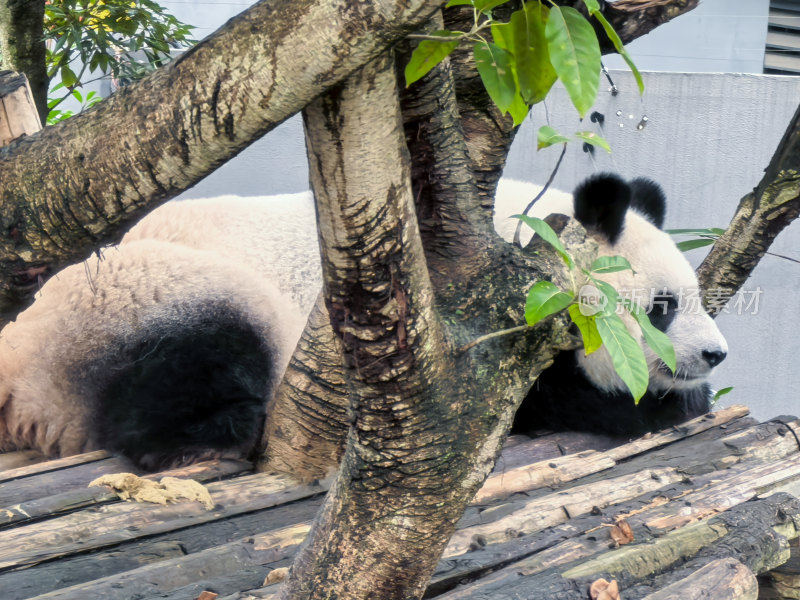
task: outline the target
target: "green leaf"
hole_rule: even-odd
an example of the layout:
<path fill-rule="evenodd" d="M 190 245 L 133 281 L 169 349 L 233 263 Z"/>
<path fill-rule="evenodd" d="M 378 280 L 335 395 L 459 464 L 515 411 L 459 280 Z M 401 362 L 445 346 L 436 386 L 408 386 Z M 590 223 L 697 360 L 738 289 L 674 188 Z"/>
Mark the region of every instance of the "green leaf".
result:
<path fill-rule="evenodd" d="M 572 296 L 562 291 L 550 281 L 543 280 L 538 282 L 532 286 L 528 293 L 525 305 L 525 318 L 528 325 L 530 326 L 534 325 L 546 317 L 562 310 L 568 306 L 573 300 Z"/>
<path fill-rule="evenodd" d="M 551 62 L 559 78 L 565 87 L 580 116 L 584 117 L 595 101 L 599 84 L 601 57 L 599 45 L 595 32 L 587 20 L 576 9 L 554 5 L 550 10 L 545 30 Z"/>
<path fill-rule="evenodd" d="M 585 142 L 594 146 L 599 147 L 605 150 L 609 153 L 611 153 L 611 148 L 607 141 L 602 137 L 593 132 L 587 131 L 582 132 L 576 132 L 575 137 Z"/>
<path fill-rule="evenodd" d="M 567 308 L 572 321 L 577 325 L 581 334 L 583 340 L 585 355 L 590 355 L 602 346 L 602 341 L 595 322 L 595 315 L 586 315 L 582 312 L 579 304 L 572 304 Z"/>
<path fill-rule="evenodd" d="M 518 90 L 515 93 L 514 99 L 508 109 L 508 113 L 512 116 L 513 120 L 515 126 L 520 125 L 524 120 L 530 111 L 530 107 L 523 100 Z"/>
<path fill-rule="evenodd" d="M 460 39 L 460 33 L 447 31 L 442 30 L 430 34 L 437 37 L 442 37 L 442 42 L 431 40 L 422 40 L 414 51 L 404 71 L 407 87 L 421 78 L 448 56 L 458 46 Z M 454 41 L 447 41 L 448 38 L 459 37 Z"/>
<path fill-rule="evenodd" d="M 599 333 L 604 345 L 610 354 L 615 370 L 632 394 L 636 403 L 640 400 L 647 390 L 649 378 L 649 372 L 644 354 L 639 344 L 630 334 L 621 318 L 616 313 L 597 315 L 595 321 Z"/>
<path fill-rule="evenodd" d="M 627 259 L 621 256 L 601 256 L 592 263 L 590 270 L 593 273 L 600 274 L 617 272 L 625 270 L 634 270 Z"/>
<path fill-rule="evenodd" d="M 655 353 L 670 369 L 674 374 L 677 369 L 677 363 L 675 351 L 672 343 L 670 339 L 665 333 L 654 327 L 645 311 L 639 306 L 630 302 L 625 304 L 628 310 L 636 320 L 639 325 L 646 343 Z"/>
<path fill-rule="evenodd" d="M 676 244 L 679 250 L 683 252 L 702 247 L 714 244 L 716 240 L 707 238 L 698 239 L 690 240 L 683 241 Z"/>
<path fill-rule="evenodd" d="M 514 101 L 514 97 L 517 89 L 512 68 L 512 58 L 510 53 L 495 44 L 487 42 L 478 42 L 472 47 L 476 66 L 488 94 L 502 112 L 507 112 Z"/>
<path fill-rule="evenodd" d="M 517 218 L 521 220 L 535 231 L 543 240 L 551 245 L 558 253 L 570 268 L 574 267 L 574 262 L 560 241 L 556 233 L 546 222 L 539 218 L 516 214 L 510 218 Z"/>
<path fill-rule="evenodd" d="M 727 387 L 719 390 L 713 395 L 712 400 L 711 399 L 712 404 L 717 402 L 721 397 L 731 392 L 734 388 L 735 387 Z"/>
<path fill-rule="evenodd" d="M 623 44 L 621 39 L 613 27 L 607 20 L 601 11 L 597 0 L 583 0 L 592 15 L 600 22 L 604 29 L 608 38 L 611 40 L 616 50 L 628 65 L 632 72 L 637 83 L 640 95 L 644 94 L 644 85 L 642 77 L 632 58 Z"/>
<path fill-rule="evenodd" d="M 67 65 L 65 64 L 60 67 L 60 74 L 62 81 L 67 88 L 71 87 L 78 84 L 78 78 L 74 71 Z"/>
<path fill-rule="evenodd" d="M 706 228 L 704 229 L 674 229 L 666 230 L 666 233 L 673 235 L 689 235 L 706 236 L 716 238 L 724 234 L 726 230 L 719 228 Z"/>
<path fill-rule="evenodd" d="M 529 112 L 530 108 L 520 95 L 515 65 L 512 63 L 512 71 L 514 75 L 516 86 L 514 98 L 508 109 L 508 113 L 512 116 L 515 126 L 521 124 Z M 491 26 L 492 37 L 497 45 L 507 51 L 511 51 L 513 43 L 513 32 L 507 23 L 498 23 Z"/>
<path fill-rule="evenodd" d="M 488 13 L 496 7 L 509 1 L 510 0 L 473 0 L 474 6 L 479 12 Z"/>
<path fill-rule="evenodd" d="M 526 103 L 533 104 L 543 101 L 558 77 L 551 63 L 545 33 L 545 26 L 549 9 L 538 2 L 529 2 L 524 5 L 523 9 L 514 12 L 510 18 L 510 28 L 512 32 L 512 47 L 508 49 L 512 52 L 521 96 Z"/>
<path fill-rule="evenodd" d="M 450 0 L 445 7 L 447 8 L 457 6 L 474 6 L 473 0 Z"/>
<path fill-rule="evenodd" d="M 560 143 L 568 143 L 570 139 L 560 134 L 552 127 L 545 125 L 538 130 L 537 139 L 537 150 L 539 150 Z"/>
<path fill-rule="evenodd" d="M 601 293 L 605 296 L 606 300 L 604 304 L 597 303 L 602 307 L 602 312 L 607 315 L 616 314 L 617 309 L 619 302 L 619 296 L 617 290 L 610 284 L 604 281 L 591 277 L 592 282 Z"/>

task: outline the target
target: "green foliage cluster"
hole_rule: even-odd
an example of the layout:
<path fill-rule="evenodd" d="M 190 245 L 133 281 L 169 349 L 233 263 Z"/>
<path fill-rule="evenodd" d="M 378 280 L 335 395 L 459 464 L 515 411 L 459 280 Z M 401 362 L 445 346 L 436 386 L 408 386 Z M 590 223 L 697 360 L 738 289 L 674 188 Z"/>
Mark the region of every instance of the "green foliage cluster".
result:
<path fill-rule="evenodd" d="M 109 76 L 120 82 L 136 80 L 171 59 L 171 50 L 192 45 L 194 41 L 190 36 L 192 27 L 181 22 L 153 0 L 51 0 L 45 5 L 44 34 L 47 45 L 46 69 L 49 79 L 60 75 L 61 83 L 53 88 L 50 92 L 62 92 L 47 102 L 51 112 L 48 118 L 49 124 L 70 116 L 72 112 L 57 110 L 58 105 L 72 96 L 86 108 L 101 99 L 90 92 L 85 98 L 77 89 L 89 81 Z"/>
<path fill-rule="evenodd" d="M 551 227 L 541 219 L 522 215 L 516 215 L 556 250 L 569 268 L 573 289 L 564 292 L 550 281 L 543 280 L 536 283 L 529 290 L 525 306 L 525 317 L 528 325 L 533 326 L 541 320 L 566 308 L 572 321 L 577 325 L 583 339 L 585 352 L 588 356 L 604 345 L 609 353 L 616 372 L 629 389 L 637 403 L 646 392 L 649 380 L 649 371 L 643 350 L 638 342 L 629 332 L 618 312 L 619 307 L 626 311 L 636 320 L 646 343 L 672 371 L 676 372 L 676 355 L 669 337 L 652 325 L 646 313 L 640 306 L 625 298 L 621 298 L 613 286 L 599 277 L 606 274 L 632 269 L 628 260 L 621 256 L 600 256 L 587 268 L 579 268 L 565 249 Z M 588 285 L 595 295 L 589 297 L 583 292 Z"/>
<path fill-rule="evenodd" d="M 472 6 L 474 16 L 472 28 L 467 32 L 440 30 L 422 39 L 404 70 L 407 86 L 423 76 L 452 52 L 462 42 L 471 43 L 476 67 L 489 95 L 501 111 L 511 115 L 516 126 L 524 120 L 531 106 L 545 99 L 557 79 L 561 81 L 581 118 L 590 110 L 597 97 L 601 67 L 601 51 L 595 30 L 585 16 L 573 7 L 561 7 L 551 1 L 529 0 L 512 13 L 507 23 L 493 19 L 493 11 L 507 0 L 450 0 L 447 6 Z M 640 91 L 644 90 L 642 78 L 616 32 L 601 12 L 598 0 L 583 0 L 588 14 L 600 23 L 608 37 L 632 69 Z M 546 125 L 539 132 L 539 148 L 570 141 Z M 610 151 L 606 141 L 593 132 L 577 132 L 575 138 Z M 485 36 L 488 29 L 491 33 L 492 42 Z"/>

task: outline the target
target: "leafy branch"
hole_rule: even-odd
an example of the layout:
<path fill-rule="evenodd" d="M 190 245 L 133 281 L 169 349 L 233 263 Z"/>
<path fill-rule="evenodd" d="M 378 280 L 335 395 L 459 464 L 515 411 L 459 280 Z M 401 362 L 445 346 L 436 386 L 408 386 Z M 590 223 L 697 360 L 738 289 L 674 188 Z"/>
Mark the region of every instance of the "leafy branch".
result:
<path fill-rule="evenodd" d="M 677 361 L 673 345 L 667 335 L 653 326 L 645 310 L 632 300 L 620 297 L 618 292 L 612 285 L 599 277 L 603 275 L 633 269 L 629 261 L 621 256 L 600 256 L 587 269 L 578 267 L 549 225 L 541 219 L 522 215 L 515 215 L 530 227 L 561 256 L 570 270 L 571 290 L 563 291 L 550 281 L 540 280 L 529 289 L 525 305 L 525 318 L 528 326 L 533 326 L 545 318 L 566 309 L 571 319 L 579 329 L 583 340 L 585 354 L 590 355 L 604 345 L 610 356 L 615 370 L 630 391 L 637 403 L 648 389 L 649 371 L 644 352 L 640 344 L 630 333 L 619 312 L 625 310 L 637 323 L 645 342 L 673 373 L 677 371 Z"/>
<path fill-rule="evenodd" d="M 510 114 L 516 126 L 522 122 L 533 105 L 545 99 L 557 79 L 561 81 L 582 119 L 597 99 L 601 66 L 601 51 L 595 30 L 585 16 L 572 7 L 561 7 L 550 0 L 546 3 L 541 0 L 525 2 L 522 8 L 513 12 L 508 22 L 495 20 L 493 10 L 506 0 L 451 0 L 446 7 L 469 6 L 473 8 L 473 24 L 469 32 L 441 30 L 430 35 L 411 36 L 421 40 L 405 69 L 406 85 L 410 85 L 422 77 L 464 42 L 472 44 L 475 64 L 487 92 L 502 113 Z M 641 94 L 644 88 L 641 75 L 631 59 L 620 38 L 601 11 L 597 0 L 583 0 L 589 15 L 600 23 L 616 49 L 631 67 Z M 610 151 L 607 142 L 592 132 L 579 132 L 575 137 Z M 483 34 L 486 29 L 490 29 L 492 41 L 487 40 Z"/>

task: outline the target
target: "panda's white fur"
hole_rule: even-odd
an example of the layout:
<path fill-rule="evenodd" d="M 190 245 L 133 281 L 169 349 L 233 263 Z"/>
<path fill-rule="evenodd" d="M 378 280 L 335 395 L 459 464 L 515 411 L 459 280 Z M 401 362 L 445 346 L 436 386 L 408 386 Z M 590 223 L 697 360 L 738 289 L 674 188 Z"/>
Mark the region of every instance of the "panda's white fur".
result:
<path fill-rule="evenodd" d="M 132 457 L 140 466 L 151 469 L 213 455 L 246 452 L 255 441 L 258 428 L 242 430 L 241 420 L 259 422 L 265 402 L 280 380 L 319 289 L 321 281 L 312 196 L 308 193 L 262 198 L 224 197 L 168 203 L 151 213 L 125 236 L 120 245 L 59 273 L 43 286 L 34 304 L 0 333 L 0 450 L 35 447 L 50 455 L 66 455 L 108 446 Z M 212 391 L 197 416 L 190 411 L 175 418 L 211 445 L 210 449 L 178 435 L 172 446 L 164 439 L 171 426 L 165 403 L 175 402 L 170 347 L 215 354 L 215 335 L 234 358 L 212 357 L 212 364 L 262 359 L 270 365 L 269 378 L 251 378 L 243 372 L 258 362 L 223 375 L 233 382 L 234 411 L 210 416 L 211 430 L 191 422 L 216 409 Z M 688 292 L 697 288 L 695 275 L 667 235 L 635 212 L 627 211 L 623 236 L 613 246 L 599 236 L 601 253 L 626 255 L 636 270 L 605 276 L 618 289 L 680 288 Z M 712 320 L 699 310 L 677 314 L 668 330 L 679 357 L 678 377 L 665 373 L 656 357 L 648 353 L 654 392 L 701 385 L 711 368 L 697 357 L 710 346 L 725 353 L 725 342 Z M 509 240 L 516 222 L 503 218 L 518 211 L 541 189 L 531 184 L 504 180 L 500 185 L 496 207 L 497 230 Z M 574 355 L 593 390 L 615 393 L 623 387 L 604 349 L 586 357 L 580 351 Z M 534 207 L 535 216 L 556 212 L 572 215 L 572 195 L 552 191 Z M 186 404 L 214 383 L 213 374 L 187 391 Z M 118 414 L 105 398 L 112 391 L 114 396 L 131 394 Z M 129 381 L 150 377 L 140 394 L 127 388 Z M 155 371 L 144 369 L 149 360 L 157 363 Z M 213 444 L 217 430 L 223 430 L 217 445 Z M 530 414 L 531 402 L 518 415 Z M 157 399 L 163 390 L 168 402 Z"/>
<path fill-rule="evenodd" d="M 181 329 L 182 322 L 201 319 L 204 312 L 231 309 L 251 324 L 265 342 L 273 371 L 261 394 L 265 399 L 272 393 L 287 364 L 319 288 L 320 274 L 312 198 L 307 193 L 265 198 L 226 197 L 169 203 L 151 213 L 125 236 L 118 247 L 107 248 L 83 264 L 71 266 L 44 284 L 33 305 L 0 332 L 0 450 L 34 447 L 50 455 L 67 455 L 95 449 L 108 442 L 97 436 L 96 381 L 115 368 L 116 344 L 128 342 L 145 330 Z M 154 468 L 203 456 L 203 449 L 183 448 L 174 456 L 136 457 L 143 467 Z"/>

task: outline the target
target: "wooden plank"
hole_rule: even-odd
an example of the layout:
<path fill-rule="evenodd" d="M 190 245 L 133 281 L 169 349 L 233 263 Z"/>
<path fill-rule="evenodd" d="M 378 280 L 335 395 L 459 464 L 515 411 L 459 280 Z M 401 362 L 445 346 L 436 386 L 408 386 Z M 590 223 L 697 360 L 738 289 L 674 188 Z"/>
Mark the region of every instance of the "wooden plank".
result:
<path fill-rule="evenodd" d="M 676 530 L 662 537 L 642 539 L 632 544 L 609 550 L 607 540 L 590 531 L 574 539 L 561 542 L 520 561 L 514 562 L 488 575 L 434 597 L 444 600 L 495 600 L 519 597 L 540 599 L 585 600 L 589 584 L 599 577 L 618 579 L 624 600 L 635 600 L 646 595 L 641 593 L 641 582 L 681 565 L 689 558 L 694 557 L 703 564 L 719 558 L 733 558 L 740 561 L 752 571 L 762 572 L 784 562 L 788 556 L 788 545 L 784 536 L 774 530 L 797 537 L 798 531 L 794 524 L 800 516 L 800 501 L 785 495 L 777 495 L 769 498 L 739 505 L 727 512 Z"/>
<path fill-rule="evenodd" d="M 312 496 L 327 490 L 327 484 L 316 482 L 305 485 L 295 485 L 290 477 L 283 475 L 254 474 L 229 481 L 209 484 L 208 489 L 217 507 L 209 512 L 197 503 L 182 503 L 165 506 L 125 503 L 105 505 L 65 515 L 60 518 L 0 531 L 0 569 L 34 564 L 70 554 L 104 547 L 151 535 L 180 529 Z"/>
<path fill-rule="evenodd" d="M 55 560 L 16 570 L 0 573 L 0 597 L 4 600 L 21 600 L 71 586 L 87 583 L 97 579 L 118 575 L 145 565 L 209 550 L 219 545 L 277 530 L 289 523 L 312 522 L 322 501 L 322 495 L 315 497 L 202 524 L 177 531 L 172 531 L 87 553 L 76 554 Z M 205 577 L 204 571 L 196 572 L 197 581 L 203 581 Z"/>
<path fill-rule="evenodd" d="M 16 468 L 0 472 L 0 482 L 3 482 L 66 468 L 76 465 L 107 459 L 111 456 L 108 452 L 101 450 L 62 458 L 23 467 Z"/>
<path fill-rule="evenodd" d="M 768 21 L 769 26 L 779 27 L 787 29 L 800 29 L 800 13 L 792 11 L 782 10 L 770 7 Z"/>
<path fill-rule="evenodd" d="M 27 466 L 47 461 L 47 457 L 35 450 L 22 450 L 20 451 L 9 452 L 0 454 L 0 472 Z"/>
<path fill-rule="evenodd" d="M 253 573 L 253 568 L 287 559 L 294 554 L 310 529 L 310 523 L 303 523 L 219 546 L 187 556 L 163 561 L 126 572 L 122 574 L 104 578 L 37 596 L 37 600 L 57 598 L 61 600 L 128 600 L 134 596 L 143 598 L 149 596 L 161 597 L 165 593 L 193 583 L 201 572 L 206 579 L 246 570 Z"/>
<path fill-rule="evenodd" d="M 743 417 L 749 414 L 749 409 L 743 405 L 735 405 L 724 409 L 703 415 L 678 426 L 656 433 L 646 435 L 629 443 L 607 451 L 606 455 L 617 462 L 649 451 L 686 438 Z"/>
<path fill-rule="evenodd" d="M 758 600 L 759 594 L 758 583 L 754 574 L 747 567 L 737 560 L 732 558 L 715 560 L 683 579 L 647 596 L 642 600 L 673 600 L 677 598 L 684 600 Z"/>
<path fill-rule="evenodd" d="M 24 135 L 30 135 L 39 131 L 42 127 L 33 99 L 27 79 L 23 74 L 10 71 L 1 71 L 0 76 L 0 146 L 5 146 L 15 139 Z"/>
<path fill-rule="evenodd" d="M 9 493 L 4 487 L 19 482 L 25 484 L 22 490 L 11 490 L 18 493 L 32 495 L 33 499 L 17 500 L 17 504 L 8 505 L 0 509 L 0 525 L 25 522 L 99 504 L 118 501 L 118 496 L 105 487 L 87 487 L 89 483 L 102 474 L 120 472 L 120 461 L 114 458 L 100 461 L 10 482 L 5 484 L 0 484 L 0 496 L 5 502 Z M 218 480 L 250 470 L 251 464 L 245 461 L 227 460 L 216 460 L 197 463 L 188 467 L 170 470 L 145 476 L 144 478 L 157 480 L 165 476 L 194 479 L 201 482 Z M 58 489 L 64 490 L 59 493 L 47 493 Z"/>
<path fill-rule="evenodd" d="M 478 492 L 473 502 L 479 503 L 516 493 L 535 490 L 543 487 L 559 485 L 591 474 L 600 472 L 610 468 L 620 461 L 701 433 L 743 417 L 749 414 L 749 409 L 741 405 L 736 405 L 726 409 L 699 417 L 679 426 L 638 439 L 632 442 L 609 449 L 603 452 L 587 451 L 567 456 L 543 460 L 507 469 L 489 477 L 484 485 Z"/>

